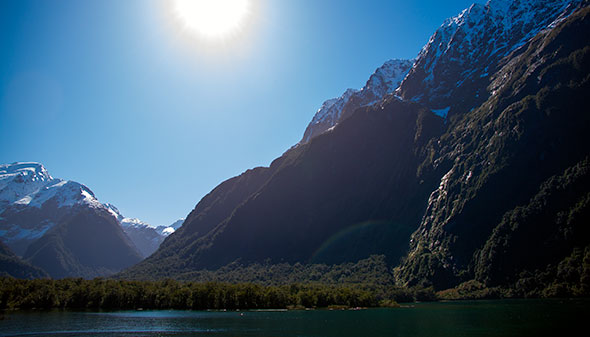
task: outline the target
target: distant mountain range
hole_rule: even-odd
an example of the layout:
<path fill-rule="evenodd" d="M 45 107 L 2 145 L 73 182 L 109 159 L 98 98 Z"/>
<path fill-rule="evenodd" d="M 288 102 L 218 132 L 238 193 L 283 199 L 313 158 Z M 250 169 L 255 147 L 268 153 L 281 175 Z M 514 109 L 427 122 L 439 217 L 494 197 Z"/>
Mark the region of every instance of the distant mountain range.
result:
<path fill-rule="evenodd" d="M 113 205 L 100 203 L 89 188 L 79 183 L 51 177 L 46 169 L 40 163 L 13 163 L 0 166 L 0 239 L 3 243 L 3 255 L 28 265 L 42 269 L 54 278 L 71 277 L 90 277 L 110 275 L 139 261 L 156 250 L 165 237 L 178 228 L 167 227 L 153 228 L 137 219 L 124 218 Z M 37 275 L 30 271 L 20 274 L 14 272 L 16 267 L 12 267 L 10 275 Z M 0 266 L 0 270 L 8 273 L 4 263 Z"/>
<path fill-rule="evenodd" d="M 590 35 L 590 12 L 587 1 L 490 0 L 486 5 L 475 4 L 441 25 L 414 61 L 393 60 L 380 67 L 361 90 L 347 90 L 341 97 L 324 102 L 307 128 L 301 142 L 266 167 L 253 168 L 220 184 L 200 201 L 186 219 L 183 226 L 167 238 L 153 255 L 118 276 L 142 279 L 181 277 L 195 271 L 217 269 L 232 263 L 335 263 L 360 260 L 374 254 L 383 254 L 394 271 L 396 283 L 401 286 L 431 286 L 441 290 L 473 279 L 487 286 L 522 284 L 546 288 L 559 277 L 578 284 L 590 281 L 590 270 L 584 261 L 590 257 L 590 232 L 585 224 L 590 217 L 590 152 L 585 135 L 590 126 L 585 99 L 589 92 L 590 56 Z"/>
<path fill-rule="evenodd" d="M 165 238 L 176 230 L 182 225 L 184 218 L 178 220 L 169 226 L 162 226 L 154 227 L 147 223 L 137 218 L 125 218 L 114 205 L 107 203 L 104 204 L 110 213 L 118 220 L 122 227 L 124 232 L 128 235 L 131 240 L 136 246 L 143 257 L 146 257 L 150 255 L 158 248 Z"/>

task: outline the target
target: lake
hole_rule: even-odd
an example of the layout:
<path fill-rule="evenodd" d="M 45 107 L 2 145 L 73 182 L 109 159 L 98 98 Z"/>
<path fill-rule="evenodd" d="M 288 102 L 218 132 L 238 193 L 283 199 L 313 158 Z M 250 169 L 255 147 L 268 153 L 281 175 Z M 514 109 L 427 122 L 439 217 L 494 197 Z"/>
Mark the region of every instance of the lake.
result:
<path fill-rule="evenodd" d="M 27 311 L 5 312 L 0 324 L 0 336 L 78 336 L 82 335 L 101 336 L 340 336 L 514 336 L 588 336 L 580 328 L 585 328 L 589 315 L 590 300 L 581 299 L 555 300 L 509 300 L 445 302 L 409 304 L 393 309 L 283 311 L 161 311 L 74 312 L 70 311 Z"/>

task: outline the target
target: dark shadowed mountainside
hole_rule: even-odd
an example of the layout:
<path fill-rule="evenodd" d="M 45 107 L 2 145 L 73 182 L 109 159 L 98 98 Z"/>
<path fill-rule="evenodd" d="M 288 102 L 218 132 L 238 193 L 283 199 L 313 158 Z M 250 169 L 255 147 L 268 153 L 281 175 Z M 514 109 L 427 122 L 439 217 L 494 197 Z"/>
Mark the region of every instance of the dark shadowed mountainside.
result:
<path fill-rule="evenodd" d="M 50 276 L 45 271 L 33 266 L 20 258 L 10 250 L 10 248 L 0 241 L 0 277 L 11 277 L 24 279 L 45 278 Z"/>
<path fill-rule="evenodd" d="M 41 238 L 30 245 L 23 257 L 35 265 L 40 266 L 50 274 L 52 278 L 79 277 L 90 278 L 112 274 L 141 260 L 140 255 L 121 229 L 119 224 L 106 209 L 81 209 L 64 219 Z"/>
<path fill-rule="evenodd" d="M 425 46 L 397 91 L 372 104 L 359 107 L 338 120 L 336 125 L 294 147 L 267 167 L 250 170 L 219 185 L 197 205 L 180 230 L 170 236 L 152 256 L 119 276 L 133 278 L 181 277 L 206 269 L 215 270 L 238 260 L 240 264 L 319 263 L 333 264 L 363 260 L 373 254 L 383 254 L 394 271 L 396 285 L 450 288 L 471 280 L 489 287 L 502 286 L 526 289 L 522 294 L 583 294 L 590 290 L 590 256 L 588 163 L 590 154 L 587 138 L 590 121 L 586 100 L 590 91 L 590 36 L 590 23 L 588 1 L 523 1 L 493 0 L 484 5 L 473 5 L 456 17 L 446 21 Z"/>

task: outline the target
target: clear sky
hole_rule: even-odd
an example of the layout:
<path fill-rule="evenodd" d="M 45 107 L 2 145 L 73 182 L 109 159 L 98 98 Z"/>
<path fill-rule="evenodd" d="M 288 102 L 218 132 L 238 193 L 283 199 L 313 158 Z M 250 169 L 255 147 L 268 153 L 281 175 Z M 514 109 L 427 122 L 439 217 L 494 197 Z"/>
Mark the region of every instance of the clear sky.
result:
<path fill-rule="evenodd" d="M 183 27 L 172 9 L 172 1 L 123 0 L 0 0 L 0 163 L 23 161 L 41 161 L 53 176 L 83 183 L 93 190 L 100 201 L 114 203 L 126 217 L 137 217 L 154 225 L 167 224 L 187 215 L 201 198 L 221 182 L 252 167 L 269 165 L 271 161 L 300 140 L 307 125 L 324 100 L 338 96 L 347 88 L 360 88 L 376 68 L 391 58 L 414 58 L 444 19 L 456 15 L 474 0 L 427 1 L 389 0 L 252 0 L 251 13 L 242 30 L 223 42 L 205 41 Z"/>

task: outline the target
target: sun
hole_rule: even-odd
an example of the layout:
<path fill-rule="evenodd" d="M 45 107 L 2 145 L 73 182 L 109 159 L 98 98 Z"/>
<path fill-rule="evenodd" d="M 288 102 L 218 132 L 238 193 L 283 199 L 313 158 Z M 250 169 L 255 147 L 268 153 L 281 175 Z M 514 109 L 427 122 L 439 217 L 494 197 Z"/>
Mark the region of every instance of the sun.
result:
<path fill-rule="evenodd" d="M 222 39 L 239 33 L 250 11 L 250 4 L 249 0 L 174 0 L 174 10 L 177 16 L 183 23 L 185 27 L 196 32 L 203 37 L 207 39 L 214 40 Z"/>

